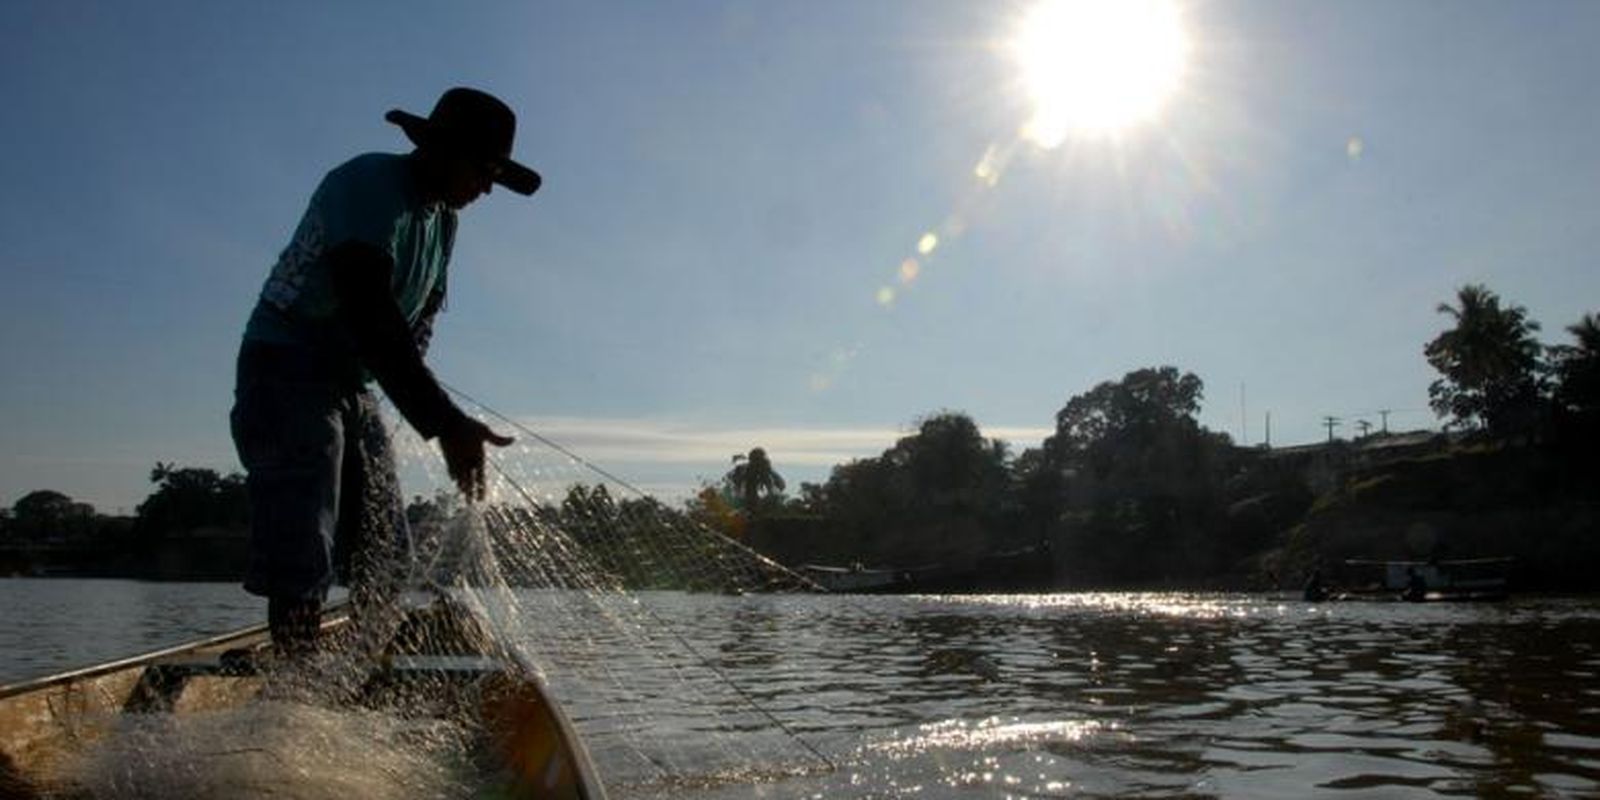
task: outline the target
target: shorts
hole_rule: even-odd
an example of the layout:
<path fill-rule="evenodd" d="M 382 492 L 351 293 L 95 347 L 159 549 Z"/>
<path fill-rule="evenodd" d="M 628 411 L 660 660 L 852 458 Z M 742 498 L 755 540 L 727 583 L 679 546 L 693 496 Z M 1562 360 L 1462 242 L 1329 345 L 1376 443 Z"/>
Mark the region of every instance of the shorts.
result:
<path fill-rule="evenodd" d="M 244 467 L 251 512 L 250 553 L 243 587 L 252 594 L 288 599 L 323 599 L 336 580 L 350 587 L 352 593 L 393 597 L 406 582 L 411 560 L 411 542 L 391 444 L 375 395 L 345 370 L 329 369 L 310 349 L 246 342 L 240 352 L 234 404 L 230 417 L 233 439 Z"/>

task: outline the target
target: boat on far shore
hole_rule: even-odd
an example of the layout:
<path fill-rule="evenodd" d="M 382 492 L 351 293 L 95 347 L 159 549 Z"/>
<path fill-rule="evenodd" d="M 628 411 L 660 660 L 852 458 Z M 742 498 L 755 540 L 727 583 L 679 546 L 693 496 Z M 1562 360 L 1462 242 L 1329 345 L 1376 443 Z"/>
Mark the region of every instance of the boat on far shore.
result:
<path fill-rule="evenodd" d="M 848 566 L 813 564 L 801 564 L 796 567 L 797 571 L 830 592 L 849 593 L 893 593 L 909 591 L 914 582 L 913 570 L 898 568 L 869 568 L 857 562 Z M 914 569 L 925 570 L 931 567 L 920 567 Z"/>
<path fill-rule="evenodd" d="M 873 594 L 951 594 L 985 592 L 1043 591 L 1052 588 L 1053 562 L 1048 547 L 1042 544 L 989 553 L 965 564 L 953 565 L 937 563 L 908 566 L 866 566 L 860 562 L 845 566 L 808 563 L 797 565 L 795 570 L 831 592 Z"/>
<path fill-rule="evenodd" d="M 1489 602 L 1506 600 L 1509 596 L 1509 572 L 1515 560 L 1509 556 L 1467 559 L 1391 560 L 1349 559 L 1343 562 L 1345 577 L 1355 579 L 1343 588 L 1335 589 L 1308 584 L 1303 599 L 1314 602 L 1326 600 L 1363 600 L 1429 602 Z"/>

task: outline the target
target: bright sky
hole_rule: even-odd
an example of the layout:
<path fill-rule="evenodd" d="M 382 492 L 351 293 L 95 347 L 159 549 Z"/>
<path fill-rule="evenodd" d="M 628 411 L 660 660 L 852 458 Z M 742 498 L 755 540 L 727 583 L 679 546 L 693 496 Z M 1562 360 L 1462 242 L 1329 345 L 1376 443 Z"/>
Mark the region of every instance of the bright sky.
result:
<path fill-rule="evenodd" d="M 517 156 L 545 174 L 545 188 L 530 201 L 500 190 L 465 211 L 433 363 L 440 376 L 645 487 L 670 496 L 727 470 L 731 454 L 764 445 L 791 484 L 824 478 L 829 464 L 880 451 L 930 411 L 962 410 L 1019 450 L 1038 444 L 1067 398 L 1138 367 L 1172 363 L 1206 380 L 1205 424 L 1234 434 L 1258 443 L 1270 410 L 1274 444 L 1318 441 L 1324 414 L 1411 428 L 1430 425 L 1422 346 L 1444 323 L 1433 308 L 1466 282 L 1484 282 L 1544 323 L 1547 342 L 1600 301 L 1599 2 L 1178 0 L 1183 64 L 1130 123 L 1068 125 L 1047 136 L 1016 46 L 1034 4 L 901 0 L 588 2 L 535 3 L 159 3 L 19 2 L 0 5 L 0 277 L 0 506 L 33 489 L 55 488 L 110 512 L 137 504 L 156 460 L 237 469 L 226 425 L 237 341 L 257 290 L 323 172 L 357 153 L 408 147 L 381 115 L 394 106 L 425 114 L 441 90 L 462 83 L 496 92 L 521 114 Z M 1106 67 L 1065 57 L 1051 85 L 1132 107 L 1139 64 Z M 1074 26 L 1044 52 L 1133 51 Z"/>

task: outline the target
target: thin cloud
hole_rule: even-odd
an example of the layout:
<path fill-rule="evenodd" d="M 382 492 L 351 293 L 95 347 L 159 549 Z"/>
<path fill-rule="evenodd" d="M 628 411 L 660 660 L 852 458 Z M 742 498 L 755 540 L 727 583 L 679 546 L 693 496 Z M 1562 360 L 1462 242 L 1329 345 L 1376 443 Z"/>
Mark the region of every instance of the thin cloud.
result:
<path fill-rule="evenodd" d="M 519 443 L 509 450 L 490 453 L 514 476 L 520 487 L 543 501 L 558 502 L 573 483 L 610 484 L 617 496 L 630 496 L 633 488 L 672 504 L 692 496 L 705 484 L 715 484 L 731 465 L 732 457 L 762 446 L 794 491 L 801 482 L 825 480 L 831 467 L 861 458 L 877 456 L 914 430 L 885 427 L 798 427 L 718 426 L 654 418 L 543 416 L 518 416 L 515 421 L 621 481 L 624 485 L 572 461 L 516 430 Z M 397 443 L 408 494 L 425 494 L 450 488 L 433 448 L 401 428 Z M 1001 426 L 981 429 L 983 436 L 1003 439 L 1018 449 L 1035 445 L 1054 430 L 1043 428 Z"/>
<path fill-rule="evenodd" d="M 562 417 L 520 417 L 518 422 L 585 458 L 600 463 L 642 463 L 691 465 L 728 463 L 734 454 L 741 454 L 754 447 L 763 447 L 775 463 L 804 466 L 825 467 L 879 454 L 912 431 L 883 427 L 720 427 L 655 419 Z M 983 435 L 1021 444 L 1037 442 L 1054 432 L 1049 428 L 1005 427 L 982 428 Z"/>

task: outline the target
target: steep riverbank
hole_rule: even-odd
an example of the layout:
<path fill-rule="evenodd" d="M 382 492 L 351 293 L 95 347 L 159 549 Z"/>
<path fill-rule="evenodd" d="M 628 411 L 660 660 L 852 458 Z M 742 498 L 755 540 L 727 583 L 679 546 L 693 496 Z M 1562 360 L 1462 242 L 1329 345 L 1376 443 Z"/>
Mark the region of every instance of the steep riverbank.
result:
<path fill-rule="evenodd" d="M 1295 585 L 1314 565 L 1337 574 L 1345 559 L 1447 559 L 1510 556 L 1516 559 L 1512 574 L 1513 585 L 1523 591 L 1592 591 L 1600 588 L 1595 569 L 1600 560 L 1600 501 L 1594 469 L 1544 445 L 1481 443 L 1448 447 L 1435 452 L 1378 461 L 1352 468 L 1318 496 L 1301 520 L 1283 533 L 1280 543 L 1261 555 L 1259 563 L 1265 578 L 1281 585 Z"/>

